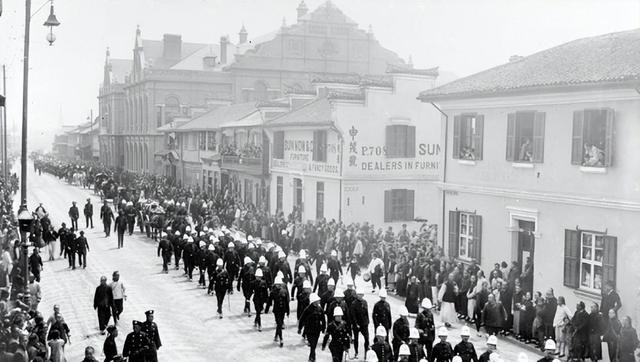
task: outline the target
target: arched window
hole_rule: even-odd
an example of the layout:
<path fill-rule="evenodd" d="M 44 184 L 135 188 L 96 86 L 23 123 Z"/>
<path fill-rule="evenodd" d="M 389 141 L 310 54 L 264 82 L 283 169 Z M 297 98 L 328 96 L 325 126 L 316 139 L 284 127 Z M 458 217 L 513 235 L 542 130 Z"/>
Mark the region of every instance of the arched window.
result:
<path fill-rule="evenodd" d="M 180 102 L 178 98 L 174 96 L 168 96 L 165 100 L 165 105 L 164 109 L 165 115 L 165 124 L 170 122 L 174 119 L 173 118 L 180 115 Z"/>

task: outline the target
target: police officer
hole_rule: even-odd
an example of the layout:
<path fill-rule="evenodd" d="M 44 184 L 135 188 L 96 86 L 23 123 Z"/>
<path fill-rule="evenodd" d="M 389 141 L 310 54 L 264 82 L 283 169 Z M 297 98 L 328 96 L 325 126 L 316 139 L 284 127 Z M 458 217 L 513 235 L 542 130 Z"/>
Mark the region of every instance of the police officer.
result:
<path fill-rule="evenodd" d="M 440 341 L 433 348 L 433 352 L 429 357 L 430 362 L 450 362 L 453 357 L 453 350 L 449 342 L 446 341 L 448 336 L 448 332 L 447 328 L 443 326 L 439 328 L 437 334 Z"/>
<path fill-rule="evenodd" d="M 250 301 L 253 291 L 252 287 L 252 283 L 255 278 L 255 263 L 250 257 L 246 256 L 244 258 L 244 264 L 240 272 L 240 275 L 238 279 L 237 288 L 238 293 L 242 289 L 243 294 L 245 298 L 244 313 L 248 313 L 247 314 L 249 318 L 251 316 L 250 305 Z"/>
<path fill-rule="evenodd" d="M 322 296 L 326 291 L 329 278 L 329 276 L 327 273 L 327 268 L 326 264 L 323 263 L 320 267 L 319 269 L 319 273 L 317 277 L 314 285 L 313 292 L 317 292 L 318 295 Z"/>
<path fill-rule="evenodd" d="M 426 357 L 425 352 L 422 344 L 419 343 L 420 336 L 419 332 L 417 328 L 411 328 L 410 333 L 408 347 L 410 352 L 409 359 L 410 362 L 417 362 Z"/>
<path fill-rule="evenodd" d="M 302 330 L 304 327 L 304 334 L 306 337 L 310 347 L 309 360 L 311 362 L 315 361 L 316 357 L 316 353 L 315 352 L 320 334 L 325 332 L 326 328 L 326 324 L 324 314 L 320 304 L 320 298 L 316 293 L 312 293 L 309 298 L 310 304 L 304 310 L 299 318 L 298 329 L 298 334 L 302 334 Z"/>
<path fill-rule="evenodd" d="M 75 229 L 76 230 L 78 229 L 78 225 L 77 222 L 79 218 L 79 210 L 77 206 L 75 201 L 73 201 L 71 206 L 68 212 L 68 214 L 71 220 L 71 228 Z"/>
<path fill-rule="evenodd" d="M 337 257 L 337 252 L 333 249 L 330 254 L 331 256 L 327 264 L 327 267 L 329 272 L 329 276 L 337 283 L 339 278 L 343 275 L 342 270 L 340 263 Z"/>
<path fill-rule="evenodd" d="M 90 198 L 87 198 L 87 202 L 84 207 L 85 224 L 86 224 L 85 228 L 88 228 L 90 224 L 92 229 L 94 228 L 93 223 L 93 204 L 91 204 Z"/>
<path fill-rule="evenodd" d="M 261 313 L 264 308 L 265 303 L 268 303 L 269 297 L 269 288 L 266 281 L 264 280 L 263 273 L 262 269 L 258 268 L 255 273 L 255 279 L 252 283 L 252 292 L 253 296 L 254 308 L 256 312 L 256 316 L 254 320 L 254 327 L 257 327 L 258 331 L 261 332 Z"/>
<path fill-rule="evenodd" d="M 433 315 L 431 311 L 433 307 L 431 300 L 428 298 L 424 298 L 421 303 L 422 310 L 417 316 L 415 323 L 415 328 L 417 328 L 420 334 L 420 344 L 424 345 L 427 351 L 427 355 L 430 356 L 433 348 L 433 344 L 435 339 L 435 327 Z"/>
<path fill-rule="evenodd" d="M 325 350 L 329 338 L 331 338 L 331 342 L 329 344 L 329 348 L 332 355 L 332 360 L 335 362 L 342 362 L 345 353 L 348 353 L 350 345 L 350 331 L 347 323 L 342 319 L 343 315 L 343 311 L 341 307 L 336 307 L 332 314 L 333 314 L 334 320 L 328 324 L 327 331 L 323 339 L 322 350 Z"/>
<path fill-rule="evenodd" d="M 299 256 L 295 263 L 294 274 L 294 279 L 297 277 L 300 272 L 300 267 L 302 266 L 304 268 L 305 272 L 305 277 L 313 284 L 314 281 L 311 272 L 311 268 L 308 260 L 307 259 L 307 254 L 305 250 L 301 250 L 299 253 Z"/>
<path fill-rule="evenodd" d="M 146 362 L 146 354 L 149 349 L 150 344 L 148 339 L 146 335 L 141 331 L 142 323 L 134 320 L 133 322 L 133 332 L 129 333 L 126 338 L 123 349 L 123 357 L 128 358 L 128 362 Z"/>
<path fill-rule="evenodd" d="M 463 326 L 460 333 L 461 341 L 454 348 L 454 354 L 461 357 L 462 362 L 478 362 L 478 357 L 473 344 L 469 342 L 470 334 L 470 330 L 468 326 Z"/>
<path fill-rule="evenodd" d="M 293 279 L 289 263 L 286 259 L 286 254 L 281 250 L 277 253 L 278 260 L 275 264 L 275 271 L 272 273 L 276 274 L 281 271 L 283 275 L 283 281 L 285 285 L 292 283 Z"/>
<path fill-rule="evenodd" d="M 186 240 L 186 244 L 183 250 L 183 257 L 185 268 L 185 272 L 187 276 L 189 281 L 192 281 L 193 273 L 195 266 L 196 250 L 197 246 L 195 246 L 194 240 L 192 236 L 188 236 Z"/>
<path fill-rule="evenodd" d="M 110 235 L 111 223 L 115 220 L 112 209 L 108 206 L 108 202 L 105 200 L 100 210 L 100 218 L 102 221 L 104 229 L 105 237 L 107 237 Z"/>
<path fill-rule="evenodd" d="M 171 260 L 171 256 L 173 252 L 173 247 L 172 243 L 168 239 L 166 232 L 160 232 L 160 240 L 158 246 L 157 253 L 158 257 L 162 256 L 163 262 L 163 267 L 162 271 L 165 273 L 168 273 L 168 266 Z"/>
<path fill-rule="evenodd" d="M 352 325 L 354 341 L 355 359 L 357 359 L 359 343 L 359 334 L 362 334 L 364 341 L 364 349 L 365 351 L 369 350 L 369 329 L 368 305 L 364 297 L 364 289 L 360 288 L 356 294 L 357 294 L 350 306 L 350 314 L 352 321 Z"/>
<path fill-rule="evenodd" d="M 333 279 L 329 279 L 329 280 L 327 284 L 327 290 L 321 296 L 320 294 L 321 300 L 321 305 L 326 314 L 328 315 L 327 305 L 329 304 L 329 301 L 333 299 L 335 294 L 335 282 Z"/>
<path fill-rule="evenodd" d="M 497 338 L 495 335 L 491 335 L 487 340 L 487 349 L 484 353 L 480 355 L 478 361 L 481 362 L 489 362 L 490 360 L 491 354 L 496 353 L 497 347 Z"/>
<path fill-rule="evenodd" d="M 268 287 L 271 288 L 273 284 L 273 277 L 271 273 L 271 269 L 268 267 L 266 258 L 263 254 L 259 259 L 259 269 L 261 269 L 263 273 L 263 278 L 267 284 Z"/>
<path fill-rule="evenodd" d="M 213 282 L 215 275 L 216 267 L 216 263 L 219 258 L 215 251 L 215 248 L 213 244 L 209 244 L 207 248 L 206 259 L 206 269 L 208 277 L 209 285 L 207 294 L 208 292 L 209 296 L 213 290 Z"/>
<path fill-rule="evenodd" d="M 544 357 L 538 360 L 537 362 L 553 362 L 555 358 L 556 347 L 556 343 L 551 339 L 549 339 L 545 341 L 544 348 Z"/>
<path fill-rule="evenodd" d="M 385 362 L 390 362 L 394 360 L 393 356 L 393 352 L 391 347 L 388 342 L 387 334 L 387 330 L 383 325 L 379 325 L 375 330 L 374 342 L 371 348 L 374 351 L 378 361 Z"/>
<path fill-rule="evenodd" d="M 114 231 L 117 231 L 118 247 L 119 249 L 123 247 L 124 238 L 124 234 L 127 228 L 127 224 L 128 224 L 127 218 L 123 210 L 118 211 L 118 215 L 115 219 Z"/>
<path fill-rule="evenodd" d="M 385 336 L 385 340 L 388 341 L 388 335 L 390 328 L 391 330 L 392 323 L 390 306 L 388 302 L 386 302 L 387 293 L 386 289 L 381 289 L 379 292 L 379 297 L 380 299 L 374 306 L 372 314 L 372 318 L 374 327 L 377 331 L 378 326 L 383 326 L 386 332 Z"/>
<path fill-rule="evenodd" d="M 216 274 L 214 280 L 214 288 L 217 300 L 217 313 L 219 318 L 222 319 L 223 317 L 222 311 L 222 307 L 224 299 L 226 293 L 232 291 L 232 281 L 227 271 L 223 267 L 223 261 L 220 257 L 216 263 Z"/>
<path fill-rule="evenodd" d="M 79 236 L 74 240 L 75 244 L 75 250 L 78 256 L 78 260 L 79 266 L 81 265 L 86 270 L 87 262 L 87 251 L 90 251 L 90 248 L 86 238 L 84 235 L 84 231 L 80 231 Z"/>
<path fill-rule="evenodd" d="M 284 328 L 284 318 L 285 314 L 289 316 L 290 312 L 289 305 L 289 294 L 282 278 L 277 276 L 274 281 L 274 286 L 271 292 L 266 309 L 266 314 L 272 304 L 273 306 L 273 310 L 276 326 L 274 341 L 279 343 L 281 349 L 283 345 L 282 329 Z"/>
<path fill-rule="evenodd" d="M 231 283 L 238 277 L 238 273 L 240 268 L 240 260 L 237 252 L 235 249 L 235 245 L 232 241 L 227 244 L 227 250 L 224 256 L 224 264 L 227 271 L 230 277 Z"/>
<path fill-rule="evenodd" d="M 137 213 L 132 201 L 128 201 L 126 204 L 125 208 L 125 212 L 127 220 L 128 230 L 129 235 L 131 236 L 133 232 L 135 224 L 135 220 L 136 216 Z"/>
<path fill-rule="evenodd" d="M 76 243 L 76 238 L 75 231 L 72 227 L 65 235 L 66 239 L 65 243 L 65 250 L 69 265 L 69 268 L 76 269 L 75 265 Z"/>
<path fill-rule="evenodd" d="M 158 362 L 157 355 L 157 351 L 162 345 L 159 334 L 158 328 L 154 320 L 154 310 L 149 310 L 145 312 L 146 317 L 146 321 L 141 325 L 141 331 L 146 334 L 148 339 L 149 347 L 146 353 L 146 362 Z"/>
<path fill-rule="evenodd" d="M 408 343 L 410 334 L 410 328 L 408 320 L 408 311 L 405 306 L 401 306 L 399 314 L 401 316 L 393 323 L 393 338 L 392 343 L 394 355 L 397 357 L 399 352 L 400 346 L 404 343 Z"/>
<path fill-rule="evenodd" d="M 172 239 L 172 243 L 174 252 L 175 262 L 175 270 L 179 270 L 179 264 L 182 254 L 182 249 L 183 245 L 182 240 L 182 235 L 180 231 L 176 230 L 174 233 L 174 238 Z"/>

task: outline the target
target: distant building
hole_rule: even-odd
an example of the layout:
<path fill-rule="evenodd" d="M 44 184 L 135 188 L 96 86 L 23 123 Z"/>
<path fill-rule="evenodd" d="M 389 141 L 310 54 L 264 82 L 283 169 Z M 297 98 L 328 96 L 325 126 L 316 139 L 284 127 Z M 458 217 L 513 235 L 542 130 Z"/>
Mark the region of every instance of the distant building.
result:
<path fill-rule="evenodd" d="M 99 134 L 98 123 L 96 119 L 96 122 L 89 122 L 76 126 L 63 126 L 62 131 L 54 136 L 53 152 L 58 158 L 66 160 L 97 161 L 99 158 L 99 144 L 98 140 Z"/>
<path fill-rule="evenodd" d="M 544 291 L 551 287 L 572 306 L 578 300 L 599 302 L 606 283 L 613 283 L 623 298 L 623 314 L 640 316 L 634 305 L 640 282 L 640 240 L 636 226 L 640 217 L 640 154 L 638 144 L 640 137 L 640 96 L 637 91 L 640 80 L 640 29 L 576 40 L 526 57 L 515 57 L 508 63 L 421 93 L 419 99 L 443 109 L 445 126 L 442 142 L 446 151 L 446 166 L 441 208 L 448 235 L 443 242 L 448 255 L 462 262 L 477 260 L 485 270 L 491 270 L 495 262 L 514 261 L 532 272 L 523 281 L 526 290 Z"/>

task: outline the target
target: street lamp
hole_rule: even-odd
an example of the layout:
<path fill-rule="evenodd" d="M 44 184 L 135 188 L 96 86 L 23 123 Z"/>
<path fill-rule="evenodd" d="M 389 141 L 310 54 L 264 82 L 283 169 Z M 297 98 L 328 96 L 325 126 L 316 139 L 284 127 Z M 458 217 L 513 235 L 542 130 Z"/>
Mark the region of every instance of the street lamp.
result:
<path fill-rule="evenodd" d="M 47 27 L 49 27 L 49 32 L 47 35 L 47 42 L 48 40 L 50 46 L 52 46 L 53 42 L 56 40 L 56 36 L 53 32 L 53 28 L 58 26 L 61 24 L 60 23 L 57 19 L 54 13 L 54 10 L 53 1 L 51 1 L 50 13 L 49 16 L 43 25 Z"/>
<path fill-rule="evenodd" d="M 27 208 L 26 204 L 26 200 L 23 200 L 23 204 L 20 206 L 17 217 L 18 221 L 20 234 L 21 260 L 20 264 L 21 264 L 23 276 L 23 283 L 24 283 L 22 292 L 28 295 L 29 266 L 28 263 L 28 252 L 29 242 L 27 234 L 32 232 L 34 218 Z"/>

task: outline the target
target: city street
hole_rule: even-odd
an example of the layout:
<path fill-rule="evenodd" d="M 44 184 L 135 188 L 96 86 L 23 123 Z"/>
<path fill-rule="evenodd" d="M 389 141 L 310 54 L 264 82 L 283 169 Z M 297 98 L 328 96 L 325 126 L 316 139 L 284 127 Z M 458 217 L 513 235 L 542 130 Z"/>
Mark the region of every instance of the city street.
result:
<path fill-rule="evenodd" d="M 113 270 L 119 270 L 127 292 L 117 345 L 121 351 L 127 333 L 131 331 L 131 320 L 144 320 L 146 310 L 153 309 L 163 345 L 159 352 L 159 361 L 210 361 L 214 360 L 237 361 L 261 360 L 272 361 L 306 361 L 308 349 L 296 333 L 295 320 L 295 302 L 291 303 L 291 318 L 285 321 L 287 327 L 284 332 L 284 346 L 281 350 L 273 341 L 274 321 L 272 313 L 263 318 L 263 332 L 257 332 L 253 327 L 253 319 L 242 315 L 243 303 L 241 293 L 231 295 L 230 306 L 225 301 L 224 319 L 218 320 L 215 314 L 215 299 L 197 286 L 197 281 L 189 282 L 180 271 L 171 270 L 169 274 L 161 273 L 161 259 L 156 257 L 156 243 L 136 232 L 132 237 L 125 237 L 124 250 L 117 250 L 115 233 L 108 238 L 103 237 L 99 216 L 100 201 L 92 191 L 69 185 L 48 174 L 36 175 L 30 163 L 28 183 L 28 207 L 33 210 L 41 201 L 52 217 L 54 226 L 59 227 L 61 222 L 70 223 L 66 212 L 74 200 L 81 208 L 89 196 L 94 204 L 94 229 L 85 229 L 82 217 L 78 225 L 84 230 L 90 245 L 87 269 L 68 270 L 67 260 L 59 258 L 53 262 L 45 262 L 42 280 L 43 297 L 39 309 L 47 319 L 54 304 L 59 304 L 63 315 L 71 330 L 71 344 L 66 347 L 67 359 L 73 361 L 82 359 L 84 347 L 93 345 L 100 354 L 105 337 L 99 333 L 96 313 L 92 308 L 94 290 L 103 274 L 110 279 Z M 500 342 L 499 350 L 506 361 L 515 361 L 522 348 L 509 342 Z M 360 278 L 357 282 L 359 288 L 365 288 L 370 313 L 377 298 Z M 484 352 L 484 340 L 474 332 L 472 339 L 479 353 Z M 389 300 L 395 318 L 403 301 L 391 296 Z M 318 349 L 318 361 L 331 361 L 330 352 Z M 460 325 L 451 330 L 450 342 L 458 343 Z M 365 355 L 361 351 L 358 359 L 363 360 Z M 534 362 L 536 355 L 527 352 Z M 44 251 L 43 260 L 49 257 Z M 369 334 L 373 336 L 372 326 Z"/>

